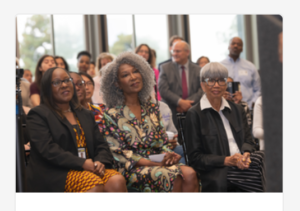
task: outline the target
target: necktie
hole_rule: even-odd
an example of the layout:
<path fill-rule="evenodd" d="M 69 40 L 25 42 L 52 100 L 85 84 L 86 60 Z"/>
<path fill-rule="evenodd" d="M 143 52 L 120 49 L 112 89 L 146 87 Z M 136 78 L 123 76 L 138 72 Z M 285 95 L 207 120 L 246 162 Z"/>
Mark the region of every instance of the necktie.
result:
<path fill-rule="evenodd" d="M 188 91 L 186 79 L 186 75 L 185 73 L 184 66 L 181 66 L 182 70 L 182 99 L 184 99 L 188 98 Z"/>

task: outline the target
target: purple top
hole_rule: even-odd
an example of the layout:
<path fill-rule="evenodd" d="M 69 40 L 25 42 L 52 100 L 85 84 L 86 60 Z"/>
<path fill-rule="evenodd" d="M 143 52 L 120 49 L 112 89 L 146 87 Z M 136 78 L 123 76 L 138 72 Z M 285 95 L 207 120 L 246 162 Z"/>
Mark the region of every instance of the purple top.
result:
<path fill-rule="evenodd" d="M 34 81 L 32 84 L 31 82 L 30 89 L 30 96 L 34 94 L 36 94 L 40 95 L 40 91 L 36 83 Z"/>

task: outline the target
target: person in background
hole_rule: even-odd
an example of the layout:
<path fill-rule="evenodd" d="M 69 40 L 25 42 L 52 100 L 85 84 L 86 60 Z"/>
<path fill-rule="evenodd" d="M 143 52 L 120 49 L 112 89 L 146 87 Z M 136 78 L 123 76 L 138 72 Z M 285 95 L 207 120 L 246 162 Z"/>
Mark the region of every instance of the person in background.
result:
<path fill-rule="evenodd" d="M 162 100 L 168 105 L 172 112 L 173 121 L 178 131 L 178 122 L 176 114 L 186 112 L 195 103 L 199 101 L 201 97 L 203 92 L 200 85 L 199 81 L 200 67 L 194 63 L 189 60 L 190 51 L 190 47 L 188 43 L 184 41 L 178 41 L 173 44 L 171 54 L 172 52 L 172 61 L 167 62 L 161 65 L 158 86 L 161 96 Z"/>
<path fill-rule="evenodd" d="M 178 132 L 173 122 L 172 115 L 172 113 L 170 109 L 167 104 L 161 101 L 158 102 L 159 106 L 159 109 L 161 114 L 164 127 L 166 131 L 172 132 L 175 134 L 172 140 L 169 139 L 169 143 L 171 144 L 170 149 L 181 156 L 181 158 L 179 161 L 179 163 L 187 164 L 185 162 L 183 148 L 181 144 L 180 146 L 177 140 L 178 136 Z"/>
<path fill-rule="evenodd" d="M 95 68 L 95 64 L 92 60 L 90 63 L 90 67 L 88 71 L 87 72 L 91 77 L 95 77 L 96 75 Z"/>
<path fill-rule="evenodd" d="M 79 72 L 81 71 L 86 72 L 88 71 L 90 67 L 91 55 L 88 51 L 82 51 L 78 53 L 77 58 L 77 67 Z"/>
<path fill-rule="evenodd" d="M 107 143 L 104 139 L 103 135 L 99 132 L 98 127 L 91 112 L 82 108 L 78 101 L 74 85 L 68 72 L 64 69 L 57 67 L 49 69 L 43 76 L 41 83 L 41 104 L 35 108 L 31 109 L 27 117 L 27 126 L 29 131 L 31 147 L 30 157 L 30 161 L 27 167 L 27 183 L 29 192 L 127 192 L 124 178 L 121 174 L 112 169 L 113 158 Z"/>
<path fill-rule="evenodd" d="M 59 67 L 60 67 L 68 71 L 70 71 L 69 68 L 69 67 L 66 61 L 63 57 L 59 56 L 56 56 L 54 57 L 58 68 Z"/>
<path fill-rule="evenodd" d="M 151 64 L 152 67 L 156 69 L 156 60 L 157 56 L 156 55 L 156 51 L 153 49 L 151 49 L 152 54 L 153 56 Z"/>
<path fill-rule="evenodd" d="M 85 84 L 86 100 L 87 104 L 84 107 L 92 111 L 95 117 L 95 120 L 98 125 L 100 133 L 101 132 L 103 131 L 103 126 L 102 122 L 103 114 L 105 109 L 105 105 L 103 104 L 99 104 L 93 103 L 92 98 L 94 91 L 94 87 L 95 85 L 93 79 L 87 74 L 83 72 L 80 72 L 79 74 L 82 78 Z"/>
<path fill-rule="evenodd" d="M 258 139 L 259 139 L 259 148 L 260 150 L 264 150 L 265 149 L 264 142 L 264 135 L 263 118 L 263 111 L 262 98 L 263 97 L 259 96 L 256 101 L 255 104 L 253 114 L 253 136 Z"/>
<path fill-rule="evenodd" d="M 31 83 L 30 88 L 30 98 L 32 103 L 32 107 L 34 107 L 40 104 L 40 96 L 41 80 L 44 73 L 49 69 L 56 66 L 56 63 L 54 57 L 50 55 L 45 55 L 41 57 L 38 62 L 35 71 L 35 79 L 33 83 Z"/>
<path fill-rule="evenodd" d="M 178 41 L 183 41 L 185 40 L 181 37 L 177 35 L 174 35 L 170 38 L 169 43 L 169 51 L 173 50 L 172 49 L 173 44 Z M 160 73 L 161 70 L 161 65 L 168 62 L 172 61 L 172 58 L 169 59 L 158 64 L 158 69 Z"/>
<path fill-rule="evenodd" d="M 247 120 L 244 109 L 240 106 L 230 101 L 225 100 L 223 96 L 227 86 L 228 69 L 225 66 L 217 62 L 212 62 L 207 64 L 201 69 L 200 78 L 201 87 L 205 93 L 199 101 L 187 112 L 185 122 L 185 133 L 188 158 L 190 164 L 200 175 L 203 192 L 223 192 L 232 191 L 261 192 L 265 191 L 264 158 L 264 152 L 256 150 L 255 146 Z"/>
<path fill-rule="evenodd" d="M 247 103 L 244 101 L 242 101 L 242 95 L 241 91 L 236 91 L 232 96 L 229 92 L 225 91 L 223 96 L 225 99 L 240 105 L 244 108 L 246 115 L 248 124 L 251 128 L 252 124 L 251 112 L 250 110 Z M 234 82 L 232 78 L 230 77 L 227 78 L 227 83 L 232 82 Z"/>
<path fill-rule="evenodd" d="M 159 93 L 157 84 L 158 84 L 159 71 L 152 66 L 153 62 L 153 55 L 150 47 L 146 44 L 141 44 L 136 48 L 135 53 L 141 56 L 146 60 L 153 70 L 155 75 L 154 81 L 155 79 L 155 84 L 154 89 L 156 97 L 156 98 L 159 102 L 161 98 Z"/>
<path fill-rule="evenodd" d="M 95 69 L 96 71 L 96 75 L 93 79 L 94 83 L 94 93 L 92 96 L 92 101 L 97 104 L 105 104 L 102 97 L 102 93 L 100 89 L 101 85 L 101 77 L 102 73 L 101 72 L 106 64 L 112 61 L 113 61 L 114 57 L 109 53 L 105 52 L 101 53 L 100 53 L 98 57 L 97 57 Z"/>
<path fill-rule="evenodd" d="M 210 62 L 209 58 L 205 56 L 202 56 L 198 58 L 197 63 L 201 68 L 206 64 Z"/>
<path fill-rule="evenodd" d="M 154 73 L 151 67 L 144 58 L 131 52 L 124 52 L 117 57 L 114 61 L 105 67 L 102 78 L 102 90 L 104 99 L 107 107 L 104 113 L 103 120 L 104 134 L 116 161 L 118 170 L 123 174 L 126 180 L 128 188 L 143 192 L 199 192 L 199 185 L 196 173 L 191 167 L 178 163 L 181 156 L 169 149 L 167 144 L 168 138 L 162 123 L 158 105 L 151 100 L 151 94 L 153 93 L 154 79 Z M 160 160 L 154 161 L 149 158 L 150 155 L 162 155 Z"/>
<path fill-rule="evenodd" d="M 261 88 L 260 77 L 258 72 L 254 64 L 247 60 L 240 58 L 240 55 L 243 50 L 243 42 L 241 38 L 237 37 L 233 37 L 230 41 L 228 46 L 229 54 L 225 59 L 220 62 L 222 64 L 228 69 L 229 75 L 235 81 L 239 81 L 241 86 L 241 91 L 243 94 L 243 101 L 247 102 L 248 106 L 252 110 L 253 105 L 260 94 L 261 96 Z"/>
<path fill-rule="evenodd" d="M 32 74 L 30 70 L 28 69 L 24 69 L 24 71 L 23 78 L 25 78 L 31 85 L 32 81 Z"/>

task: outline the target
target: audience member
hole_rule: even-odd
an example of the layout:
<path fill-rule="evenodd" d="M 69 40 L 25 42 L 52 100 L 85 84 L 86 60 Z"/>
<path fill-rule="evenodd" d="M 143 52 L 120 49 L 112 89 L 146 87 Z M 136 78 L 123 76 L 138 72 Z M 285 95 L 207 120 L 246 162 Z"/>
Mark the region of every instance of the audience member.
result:
<path fill-rule="evenodd" d="M 30 88 L 30 98 L 32 103 L 32 107 L 34 107 L 40 104 L 40 94 L 41 80 L 44 73 L 49 69 L 56 66 L 56 63 L 53 56 L 49 55 L 45 55 L 41 57 L 38 62 L 35 71 L 35 78 L 33 83 L 31 83 Z"/>
<path fill-rule="evenodd" d="M 153 62 L 152 63 L 153 58 L 153 55 L 150 47 L 146 44 L 141 44 L 136 48 L 135 53 L 143 57 L 148 63 L 152 68 L 154 72 L 155 76 L 154 81 L 155 79 L 154 91 L 155 89 L 155 95 L 157 100 L 160 101 L 161 99 L 157 86 L 159 74 L 159 71 L 152 66 Z"/>
<path fill-rule="evenodd" d="M 187 113 L 185 123 L 185 135 L 187 142 L 187 152 L 190 164 L 200 175 L 202 186 L 202 191 L 207 192 L 244 191 L 257 192 L 265 191 L 264 178 L 264 163 L 263 165 L 264 153 L 261 151 L 255 151 L 255 144 L 252 138 L 250 128 L 247 123 L 247 119 L 243 108 L 232 102 L 226 100 L 222 97 L 227 87 L 226 82 L 228 75 L 228 70 L 222 64 L 215 62 L 208 63 L 201 69 L 200 78 L 201 87 L 205 93 L 199 102 L 190 109 Z"/>
<path fill-rule="evenodd" d="M 56 62 L 57 66 L 58 67 L 62 68 L 68 71 L 70 71 L 69 68 L 68 64 L 64 58 L 60 56 L 56 56 L 54 57 Z"/>
<path fill-rule="evenodd" d="M 94 82 L 92 78 L 87 74 L 83 72 L 80 72 L 79 75 L 82 79 L 84 81 L 85 89 L 86 103 L 81 105 L 83 106 L 87 109 L 91 110 L 93 113 L 95 117 L 95 120 L 98 125 L 100 132 L 104 131 L 103 130 L 102 117 L 103 119 L 103 112 L 105 109 L 105 108 L 104 104 L 96 104 L 92 102 L 92 98 L 91 100 L 94 90 Z M 78 78 L 75 79 L 78 80 Z"/>
<path fill-rule="evenodd" d="M 168 139 L 162 124 L 158 105 L 152 102 L 150 97 L 153 90 L 154 82 L 154 74 L 149 64 L 142 57 L 130 52 L 124 52 L 118 56 L 115 60 L 106 67 L 102 77 L 101 87 L 107 108 L 104 114 L 103 121 L 104 133 L 117 164 L 117 167 L 124 176 L 127 182 L 127 188 L 145 192 L 196 192 L 200 189 L 195 171 L 190 167 L 178 163 L 181 157 L 167 147 Z M 149 155 L 157 155 L 163 153 L 163 160 L 154 162 L 149 159 Z"/>
<path fill-rule="evenodd" d="M 200 86 L 199 80 L 199 73 L 201 68 L 197 65 L 191 62 L 188 58 L 190 54 L 190 48 L 189 44 L 184 41 L 178 41 L 173 44 L 172 50 L 172 61 L 167 62 L 161 65 L 160 75 L 159 76 L 159 83 L 158 87 L 163 101 L 168 105 L 172 112 L 173 118 L 173 122 L 178 130 L 178 125 L 176 113 L 181 113 L 185 112 L 195 103 L 199 101 L 202 95 L 202 90 Z"/>
<path fill-rule="evenodd" d="M 197 63 L 201 68 L 206 64 L 210 62 L 209 58 L 205 56 L 200 56 L 202 57 L 198 58 Z"/>
<path fill-rule="evenodd" d="M 90 111 L 83 109 L 79 103 L 71 77 L 65 69 L 55 67 L 50 69 L 43 75 L 41 83 L 41 104 L 35 108 L 31 109 L 27 117 L 27 125 L 29 130 L 31 147 L 31 156 L 29 164 L 27 167 L 28 189 L 29 192 L 111 192 L 127 191 L 124 178 L 116 171 L 112 169 L 112 164 L 113 158 L 107 143 L 99 131 L 97 125 L 95 124 L 94 117 Z"/>
<path fill-rule="evenodd" d="M 256 101 L 255 104 L 253 114 L 253 136 L 258 139 L 259 139 L 259 144 L 260 148 L 258 149 L 263 150 L 265 149 L 264 144 L 264 136 L 263 119 L 263 115 L 262 102 L 262 98 L 263 97 L 259 96 Z"/>
<path fill-rule="evenodd" d="M 152 67 L 156 69 L 156 60 L 157 56 L 156 55 L 156 51 L 153 49 L 151 49 L 152 54 L 153 56 L 151 64 Z"/>
<path fill-rule="evenodd" d="M 246 114 L 248 124 L 251 128 L 252 123 L 251 112 L 248 106 L 247 102 L 243 101 L 242 100 L 242 95 L 241 91 L 236 91 L 231 97 L 231 94 L 229 92 L 225 91 L 223 97 L 227 100 L 229 100 L 237 104 L 241 105 L 244 109 Z M 227 83 L 232 82 L 234 82 L 232 78 L 230 77 L 227 78 Z"/>
<path fill-rule="evenodd" d="M 171 132 L 175 134 L 172 140 L 169 139 L 169 143 L 171 144 L 170 150 L 171 148 L 173 151 L 181 156 L 181 158 L 179 162 L 180 163 L 186 164 L 185 162 L 183 150 L 182 146 L 180 145 L 179 144 L 177 140 L 178 136 L 178 132 L 173 122 L 172 117 L 172 113 L 170 109 L 167 104 L 161 101 L 158 102 L 160 112 L 162 117 L 162 120 L 165 130 Z"/>
<path fill-rule="evenodd" d="M 229 72 L 229 76 L 233 78 L 234 81 L 239 81 L 241 85 L 241 91 L 243 94 L 243 101 L 247 102 L 250 109 L 252 110 L 252 106 L 258 97 L 261 93 L 261 89 L 260 78 L 257 70 L 253 63 L 244 59 L 240 58 L 240 55 L 243 50 L 243 42 L 241 38 L 237 37 L 233 37 L 230 41 L 228 49 L 229 49 L 229 54 L 221 63 L 227 68 Z"/>
<path fill-rule="evenodd" d="M 28 69 L 24 69 L 23 79 L 24 78 L 25 79 L 30 83 L 32 83 L 32 74 L 30 70 Z"/>
<path fill-rule="evenodd" d="M 101 85 L 101 72 L 103 68 L 106 64 L 110 62 L 114 59 L 112 55 L 106 52 L 102 52 L 104 53 L 99 54 L 98 59 L 97 57 L 96 64 L 97 76 L 96 76 L 93 78 L 95 86 L 94 89 L 94 93 L 92 97 L 92 101 L 95 103 L 100 104 L 105 104 L 105 102 L 103 100 L 102 93 L 100 89 Z"/>
<path fill-rule="evenodd" d="M 95 63 L 94 62 L 90 62 L 90 67 L 88 71 L 87 72 L 91 77 L 95 77 L 96 76 L 95 67 Z"/>
<path fill-rule="evenodd" d="M 91 54 L 87 51 L 82 51 L 78 53 L 77 58 L 77 63 L 78 71 L 88 72 L 87 71 L 89 70 L 90 66 Z"/>
<path fill-rule="evenodd" d="M 178 41 L 183 41 L 185 40 L 181 37 L 177 35 L 174 35 L 170 38 L 169 43 L 169 49 L 171 52 L 173 44 Z M 169 59 L 158 64 L 158 69 L 160 73 L 161 70 L 161 65 L 165 63 L 173 61 L 172 60 L 172 58 Z"/>

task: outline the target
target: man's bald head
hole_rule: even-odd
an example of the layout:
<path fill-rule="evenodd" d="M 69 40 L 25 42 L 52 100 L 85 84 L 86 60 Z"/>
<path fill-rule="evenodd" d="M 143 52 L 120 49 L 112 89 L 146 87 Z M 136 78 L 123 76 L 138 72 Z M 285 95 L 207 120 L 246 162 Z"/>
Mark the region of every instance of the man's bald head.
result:
<path fill-rule="evenodd" d="M 180 40 L 180 41 L 175 42 L 172 47 L 171 53 L 173 58 L 176 63 L 183 65 L 188 61 L 188 57 L 190 54 L 190 47 L 188 43 L 184 41 Z"/>
<path fill-rule="evenodd" d="M 231 37 L 228 48 L 229 52 L 229 56 L 233 58 L 233 59 L 237 59 L 240 55 L 240 54 L 243 50 L 243 42 L 241 38 L 237 37 L 233 37 L 232 39 Z"/>

